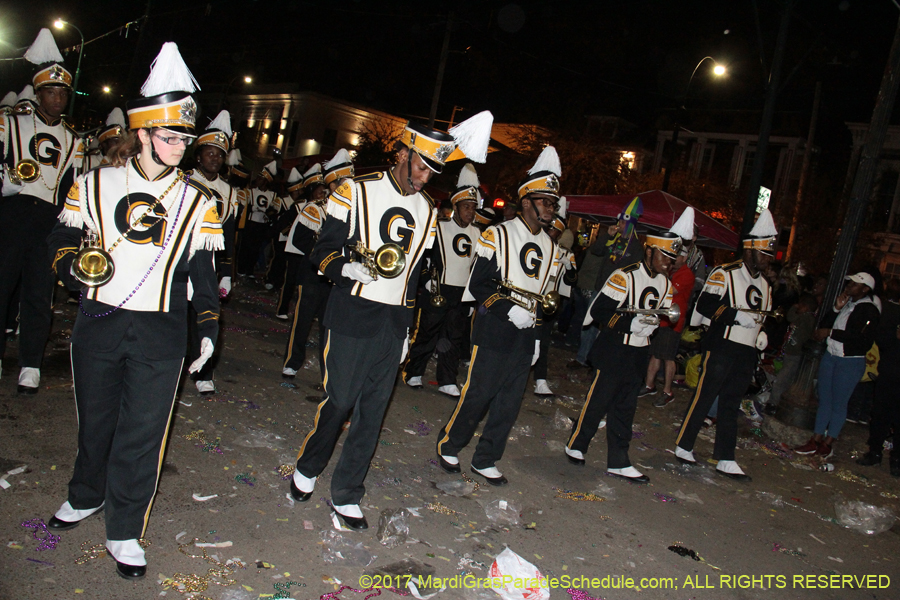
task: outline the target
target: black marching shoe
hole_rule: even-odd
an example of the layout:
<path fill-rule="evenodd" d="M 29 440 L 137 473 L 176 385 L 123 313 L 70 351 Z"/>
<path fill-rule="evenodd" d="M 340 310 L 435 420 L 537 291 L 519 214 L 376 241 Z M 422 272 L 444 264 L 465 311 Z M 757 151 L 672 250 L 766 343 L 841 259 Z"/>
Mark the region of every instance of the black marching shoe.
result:
<path fill-rule="evenodd" d="M 332 509 L 334 513 L 338 516 L 345 525 L 352 530 L 359 531 L 368 529 L 368 524 L 365 517 L 352 517 L 344 515 L 336 510 Z"/>
<path fill-rule="evenodd" d="M 444 457 L 438 454 L 439 463 L 440 467 L 446 472 L 452 474 L 460 473 L 461 469 L 459 464 L 453 464 L 444 459 Z"/>
<path fill-rule="evenodd" d="M 503 486 L 508 484 L 508 479 L 501 474 L 496 477 L 491 477 L 485 474 L 472 466 L 471 471 L 476 474 L 485 479 L 487 483 L 493 486 Z"/>
<path fill-rule="evenodd" d="M 871 466 L 880 465 L 882 461 L 882 453 L 870 450 L 855 462 L 862 466 Z"/>
<path fill-rule="evenodd" d="M 39 388 L 26 386 L 22 385 L 17 385 L 17 393 L 21 395 L 34 395 L 38 393 Z"/>
<path fill-rule="evenodd" d="M 125 580 L 135 580 L 143 578 L 146 574 L 147 565 L 140 566 L 130 565 L 120 562 L 113 557 L 116 563 L 116 573 Z"/>
<path fill-rule="evenodd" d="M 47 524 L 48 529 L 55 531 L 65 531 L 77 528 L 81 521 L 74 521 L 70 522 L 61 520 L 54 516 L 52 516 L 49 520 Z"/>
<path fill-rule="evenodd" d="M 607 469 L 607 475 L 609 475 L 629 482 L 635 484 L 648 484 L 650 481 L 649 477 L 632 468 L 620 468 L 615 469 Z M 632 470 L 635 474 L 630 474 Z"/>
<path fill-rule="evenodd" d="M 296 485 L 291 477 L 290 484 L 290 494 L 293 499 L 298 502 L 307 502 L 311 497 L 314 491 L 306 492 L 301 491 Z"/>

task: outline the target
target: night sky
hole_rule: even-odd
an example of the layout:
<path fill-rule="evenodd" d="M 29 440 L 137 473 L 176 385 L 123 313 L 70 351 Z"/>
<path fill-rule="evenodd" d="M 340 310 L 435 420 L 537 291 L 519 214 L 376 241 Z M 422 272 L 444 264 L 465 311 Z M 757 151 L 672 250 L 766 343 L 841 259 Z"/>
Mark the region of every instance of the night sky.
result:
<path fill-rule="evenodd" d="M 118 32 L 85 47 L 80 88 L 91 96 L 79 99 L 81 115 L 104 116 L 115 103 L 134 94 L 127 90 L 132 63 L 137 65 L 130 84 L 140 86 L 162 41 L 175 41 L 205 92 L 220 93 L 230 81 L 232 94 L 244 88 L 240 77 L 250 73 L 255 81 L 248 91 L 273 91 L 280 84 L 290 84 L 406 116 L 427 116 L 449 11 L 453 11 L 454 23 L 438 119 L 448 119 L 454 105 L 462 107 L 461 118 L 489 108 L 498 122 L 530 122 L 554 127 L 579 126 L 585 115 L 619 115 L 649 132 L 671 126 L 672 109 L 681 103 L 692 69 L 707 54 L 729 67 L 727 79 L 715 81 L 703 67 L 694 79 L 685 103 L 693 129 L 757 130 L 783 2 L 779 0 L 718 0 L 714 1 L 630 0 L 422 3 L 418 2 L 345 0 L 264 2 L 256 1 L 181 2 L 150 0 L 150 21 L 144 26 L 142 47 L 140 29 Z M 844 121 L 869 120 L 900 10 L 891 0 L 798 0 L 793 11 L 783 72 L 790 76 L 778 99 L 775 134 L 806 135 L 815 81 L 823 81 L 821 143 L 849 144 Z M 51 0 L 38 3 L 0 2 L 0 56 L 17 56 L 34 38 L 39 28 L 61 17 L 79 26 L 88 40 L 141 17 L 145 2 Z M 28 80 L 28 69 L 20 63 L 0 62 L 0 92 L 19 90 Z M 78 43 L 76 32 L 53 30 L 61 48 Z M 104 84 L 113 87 L 112 97 L 99 92 Z M 66 57 L 73 73 L 77 52 Z"/>

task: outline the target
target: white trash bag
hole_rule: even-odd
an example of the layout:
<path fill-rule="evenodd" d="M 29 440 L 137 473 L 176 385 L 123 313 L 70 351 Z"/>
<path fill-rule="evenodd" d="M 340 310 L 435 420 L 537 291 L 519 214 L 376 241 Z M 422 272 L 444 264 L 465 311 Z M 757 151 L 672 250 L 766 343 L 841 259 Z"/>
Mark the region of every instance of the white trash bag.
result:
<path fill-rule="evenodd" d="M 547 581 L 537 568 L 507 547 L 495 559 L 490 568 L 490 577 L 502 581 L 502 585 L 498 582 L 492 586 L 493 591 L 500 595 L 504 600 L 548 600 L 550 596 Z"/>

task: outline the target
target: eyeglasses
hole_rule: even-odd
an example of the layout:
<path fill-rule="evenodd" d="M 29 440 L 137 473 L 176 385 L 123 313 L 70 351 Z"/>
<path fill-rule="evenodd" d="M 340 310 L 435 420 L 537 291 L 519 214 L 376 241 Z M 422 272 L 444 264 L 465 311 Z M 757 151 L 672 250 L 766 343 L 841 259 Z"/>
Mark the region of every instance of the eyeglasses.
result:
<path fill-rule="evenodd" d="M 193 142 L 193 138 L 171 136 L 165 137 L 156 134 L 155 137 L 161 141 L 167 144 L 172 146 L 176 146 L 179 144 L 184 143 L 185 147 L 190 146 Z"/>
<path fill-rule="evenodd" d="M 531 197 L 530 199 L 534 202 L 540 202 L 544 207 L 552 208 L 555 212 L 559 206 L 558 202 L 549 198 L 537 197 Z"/>

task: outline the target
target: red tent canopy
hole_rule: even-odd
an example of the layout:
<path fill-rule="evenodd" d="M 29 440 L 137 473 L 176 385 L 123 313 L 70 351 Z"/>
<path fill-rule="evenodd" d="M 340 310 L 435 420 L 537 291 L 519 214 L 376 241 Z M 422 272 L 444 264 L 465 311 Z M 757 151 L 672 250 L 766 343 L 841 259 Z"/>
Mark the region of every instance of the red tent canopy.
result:
<path fill-rule="evenodd" d="M 655 190 L 637 194 L 641 199 L 643 206 L 643 214 L 639 221 L 638 229 L 661 231 L 670 229 L 684 211 L 690 205 L 684 201 L 665 192 Z M 568 213 L 597 222 L 604 220 L 614 221 L 635 196 L 631 195 L 597 195 L 595 196 L 566 196 L 569 202 Z M 695 224 L 698 229 L 697 244 L 705 246 L 733 250 L 739 245 L 739 235 L 721 223 L 694 207 L 695 213 Z"/>

